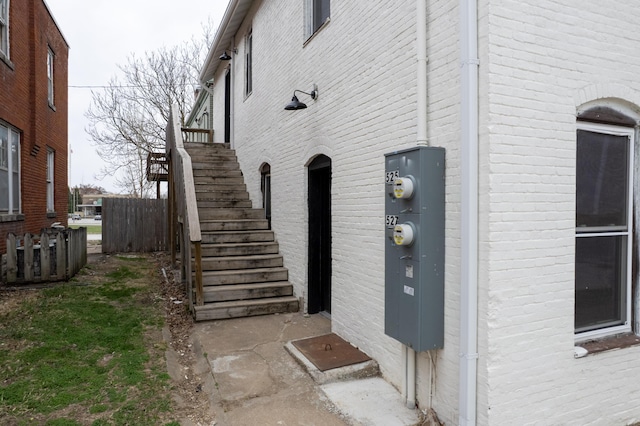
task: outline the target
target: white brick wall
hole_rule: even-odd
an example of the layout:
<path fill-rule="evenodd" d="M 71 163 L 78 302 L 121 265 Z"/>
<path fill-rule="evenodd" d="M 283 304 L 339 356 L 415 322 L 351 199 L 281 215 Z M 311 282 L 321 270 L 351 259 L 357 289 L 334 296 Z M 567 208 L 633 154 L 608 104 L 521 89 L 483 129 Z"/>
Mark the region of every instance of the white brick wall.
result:
<path fill-rule="evenodd" d="M 484 423 L 504 425 L 515 424 L 604 425 L 627 424 L 640 418 L 638 375 L 637 371 L 638 347 L 577 359 L 573 358 L 575 183 L 575 116 L 578 105 L 598 98 L 616 96 L 637 103 L 640 87 L 637 76 L 640 71 L 640 37 L 635 3 L 610 1 L 578 3 L 569 0 L 528 3 L 509 1 L 488 1 L 488 44 L 480 61 L 483 74 L 482 123 L 487 129 L 482 139 L 484 161 L 481 174 L 488 192 L 482 206 L 483 247 L 487 249 L 486 304 L 486 324 L 488 343 L 486 358 L 487 414 L 482 413 Z"/>
<path fill-rule="evenodd" d="M 480 73 L 480 211 L 478 425 L 552 424 L 556 425 L 623 424 L 640 419 L 640 386 L 634 371 L 640 349 L 633 348 L 573 359 L 575 176 L 575 115 L 578 105 L 603 97 L 619 97 L 640 106 L 640 29 L 632 0 L 578 3 L 571 0 L 524 2 L 513 0 L 479 0 Z M 384 256 L 383 237 L 384 193 L 384 152 L 416 146 L 416 94 L 415 0 L 355 0 L 331 3 L 331 22 L 304 46 L 303 1 L 274 0 L 257 3 L 235 38 L 238 53 L 230 63 L 234 78 L 234 144 L 255 208 L 261 205 L 259 166 L 266 162 L 271 165 L 273 224 L 297 296 L 307 295 L 307 164 L 319 153 L 332 158 L 333 274 L 332 328 L 378 361 L 386 378 L 400 389 L 402 382 L 401 345 L 384 335 Z M 418 401 L 424 408 L 430 399 L 443 422 L 458 424 L 458 387 L 460 244 L 459 2 L 429 0 L 428 135 L 430 145 L 446 147 L 446 183 L 445 348 L 435 353 L 435 377 L 432 385 L 427 354 L 418 355 Z M 244 36 L 250 26 L 253 31 L 254 65 L 253 93 L 244 99 Z M 224 139 L 224 73 L 216 74 L 214 117 L 216 142 Z M 295 88 L 308 92 L 315 82 L 320 90 L 316 102 L 301 94 L 300 99 L 310 107 L 301 111 L 283 111 Z"/>

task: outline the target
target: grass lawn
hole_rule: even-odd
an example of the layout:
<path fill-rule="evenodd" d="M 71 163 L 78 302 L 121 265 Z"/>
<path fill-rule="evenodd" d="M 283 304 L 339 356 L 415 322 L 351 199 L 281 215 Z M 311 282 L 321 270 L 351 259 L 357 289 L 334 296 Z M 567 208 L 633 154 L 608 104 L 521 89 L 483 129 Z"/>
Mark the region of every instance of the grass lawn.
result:
<path fill-rule="evenodd" d="M 68 284 L 61 284 L 45 290 L 11 292 L 22 300 L 11 309 L 0 309 L 0 424 L 65 426 L 70 425 L 177 425 L 171 412 L 170 387 L 164 356 L 166 345 L 162 339 L 163 305 L 157 293 L 158 271 L 147 257 L 112 257 L 112 261 L 119 263 L 107 273 L 96 270 L 99 266 L 88 265 Z"/>

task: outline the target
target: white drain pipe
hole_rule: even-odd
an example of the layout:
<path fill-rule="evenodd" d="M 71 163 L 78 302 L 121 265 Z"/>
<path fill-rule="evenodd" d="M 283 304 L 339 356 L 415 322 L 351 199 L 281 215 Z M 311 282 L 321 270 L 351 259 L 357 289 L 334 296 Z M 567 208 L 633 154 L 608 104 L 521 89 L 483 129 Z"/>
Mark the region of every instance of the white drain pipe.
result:
<path fill-rule="evenodd" d="M 477 373 L 477 354 L 478 266 L 478 81 L 477 0 L 460 0 L 461 97 L 461 256 L 460 317 L 460 355 L 459 410 L 459 426 L 472 426 L 476 425 Z"/>
<path fill-rule="evenodd" d="M 417 103 L 416 107 L 417 119 L 417 145 L 428 145 L 427 128 L 427 109 L 428 101 L 427 68 L 428 61 L 427 50 L 427 0 L 417 0 L 416 13 L 417 16 L 416 27 L 417 69 L 417 82 L 416 86 L 417 96 Z M 416 405 L 416 351 L 407 346 L 405 352 L 406 398 L 406 406 L 411 409 L 414 409 Z"/>

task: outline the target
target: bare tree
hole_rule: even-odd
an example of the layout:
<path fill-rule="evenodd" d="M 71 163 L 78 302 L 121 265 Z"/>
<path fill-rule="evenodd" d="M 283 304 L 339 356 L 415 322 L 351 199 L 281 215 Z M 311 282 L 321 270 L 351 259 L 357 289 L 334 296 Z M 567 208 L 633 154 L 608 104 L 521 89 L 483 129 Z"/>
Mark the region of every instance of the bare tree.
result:
<path fill-rule="evenodd" d="M 192 39 L 179 45 L 145 53 L 141 58 L 133 54 L 129 56 L 126 64 L 120 66 L 121 76 L 114 76 L 103 90 L 92 91 L 91 105 L 85 114 L 90 122 L 86 130 L 96 145 L 98 154 L 107 165 L 97 173 L 98 179 L 111 174 L 116 176 L 116 186 L 141 198 L 153 193 L 154 183 L 146 181 L 146 161 L 149 153 L 164 151 L 165 128 L 167 124 L 171 105 L 177 103 L 183 124 L 193 102 L 193 95 L 198 85 L 199 70 L 210 45 L 213 24 L 209 21 L 203 27 L 203 36 L 201 40 Z"/>

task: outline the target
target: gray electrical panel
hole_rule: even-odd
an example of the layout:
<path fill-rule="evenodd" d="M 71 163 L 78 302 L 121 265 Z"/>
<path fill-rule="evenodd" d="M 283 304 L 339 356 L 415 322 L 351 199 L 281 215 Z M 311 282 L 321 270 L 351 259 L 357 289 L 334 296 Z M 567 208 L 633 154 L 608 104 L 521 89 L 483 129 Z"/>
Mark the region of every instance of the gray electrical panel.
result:
<path fill-rule="evenodd" d="M 385 333 L 417 351 L 423 351 L 442 348 L 444 343 L 444 239 L 445 217 L 445 148 L 419 146 L 385 155 Z"/>

